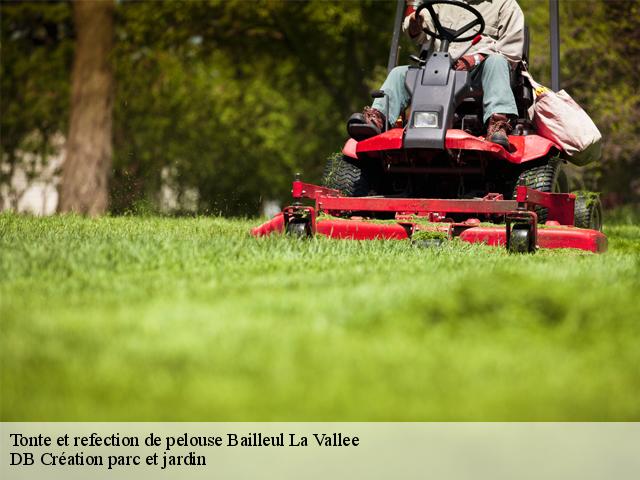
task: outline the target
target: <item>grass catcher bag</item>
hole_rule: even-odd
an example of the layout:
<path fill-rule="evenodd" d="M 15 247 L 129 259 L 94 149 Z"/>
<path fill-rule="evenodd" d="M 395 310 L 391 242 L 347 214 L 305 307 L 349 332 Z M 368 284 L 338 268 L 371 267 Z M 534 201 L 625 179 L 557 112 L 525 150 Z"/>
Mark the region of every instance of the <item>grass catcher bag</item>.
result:
<path fill-rule="evenodd" d="M 564 89 L 556 92 L 536 82 L 527 71 L 522 71 L 523 75 L 529 80 L 534 90 L 534 103 L 529 111 L 530 115 L 539 135 L 553 141 L 563 149 L 567 156 L 567 160 L 579 166 L 585 165 L 600 159 L 602 150 L 601 133 L 588 115 L 570 96 Z"/>

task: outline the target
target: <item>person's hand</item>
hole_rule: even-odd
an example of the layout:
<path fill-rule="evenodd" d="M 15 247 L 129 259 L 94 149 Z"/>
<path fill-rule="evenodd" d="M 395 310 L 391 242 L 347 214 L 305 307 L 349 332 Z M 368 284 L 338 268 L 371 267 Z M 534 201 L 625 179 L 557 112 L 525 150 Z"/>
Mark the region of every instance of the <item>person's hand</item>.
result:
<path fill-rule="evenodd" d="M 414 11 L 409 17 L 409 21 L 408 32 L 410 37 L 414 38 L 418 36 L 422 31 L 422 18 L 417 19 Z"/>
<path fill-rule="evenodd" d="M 470 71 L 478 65 L 484 60 L 485 56 L 481 54 L 475 54 L 471 55 L 466 55 L 457 60 L 456 64 L 454 66 L 455 70 L 463 70 Z"/>

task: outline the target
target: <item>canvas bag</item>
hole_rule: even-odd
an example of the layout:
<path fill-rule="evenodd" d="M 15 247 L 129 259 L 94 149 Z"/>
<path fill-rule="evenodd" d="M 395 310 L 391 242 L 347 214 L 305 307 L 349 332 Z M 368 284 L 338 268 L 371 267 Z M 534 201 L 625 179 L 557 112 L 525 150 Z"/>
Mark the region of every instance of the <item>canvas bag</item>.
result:
<path fill-rule="evenodd" d="M 588 115 L 569 95 L 565 90 L 554 92 L 535 81 L 525 69 L 521 74 L 528 79 L 534 90 L 534 102 L 529 112 L 538 134 L 554 142 L 563 149 L 567 156 L 567 160 L 577 165 L 582 166 L 600 159 L 602 151 L 601 133 Z"/>

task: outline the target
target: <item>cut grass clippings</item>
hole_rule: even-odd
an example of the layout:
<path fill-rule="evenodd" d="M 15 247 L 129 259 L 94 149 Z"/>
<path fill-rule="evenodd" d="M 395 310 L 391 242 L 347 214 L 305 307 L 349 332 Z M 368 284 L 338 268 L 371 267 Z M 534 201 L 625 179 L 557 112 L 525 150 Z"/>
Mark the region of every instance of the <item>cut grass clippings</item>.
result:
<path fill-rule="evenodd" d="M 623 215 L 606 227 L 611 249 L 604 256 L 568 251 L 509 256 L 503 249 L 453 242 L 436 249 L 415 248 L 405 241 L 343 241 L 320 238 L 302 241 L 280 236 L 255 239 L 247 231 L 259 221 L 200 218 L 186 219 L 129 217 L 90 219 L 68 216 L 37 218 L 1 214 L 0 219 L 0 318 L 1 420 L 6 421 L 308 421 L 586 420 L 640 420 L 640 307 L 640 228 Z"/>

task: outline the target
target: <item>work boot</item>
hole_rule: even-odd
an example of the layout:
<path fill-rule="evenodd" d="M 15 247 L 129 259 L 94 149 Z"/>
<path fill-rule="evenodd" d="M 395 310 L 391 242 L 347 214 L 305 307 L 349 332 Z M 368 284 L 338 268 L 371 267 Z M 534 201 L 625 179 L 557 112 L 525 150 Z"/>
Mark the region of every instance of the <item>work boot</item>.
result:
<path fill-rule="evenodd" d="M 488 122 L 486 139 L 501 146 L 507 150 L 509 147 L 508 134 L 512 129 L 507 115 L 495 113 L 489 118 Z"/>
<path fill-rule="evenodd" d="M 384 114 L 377 110 L 371 107 L 365 107 L 362 113 L 354 113 L 349 119 L 347 125 L 347 130 L 349 135 L 356 140 L 359 141 L 378 135 L 383 131 L 386 120 Z"/>

